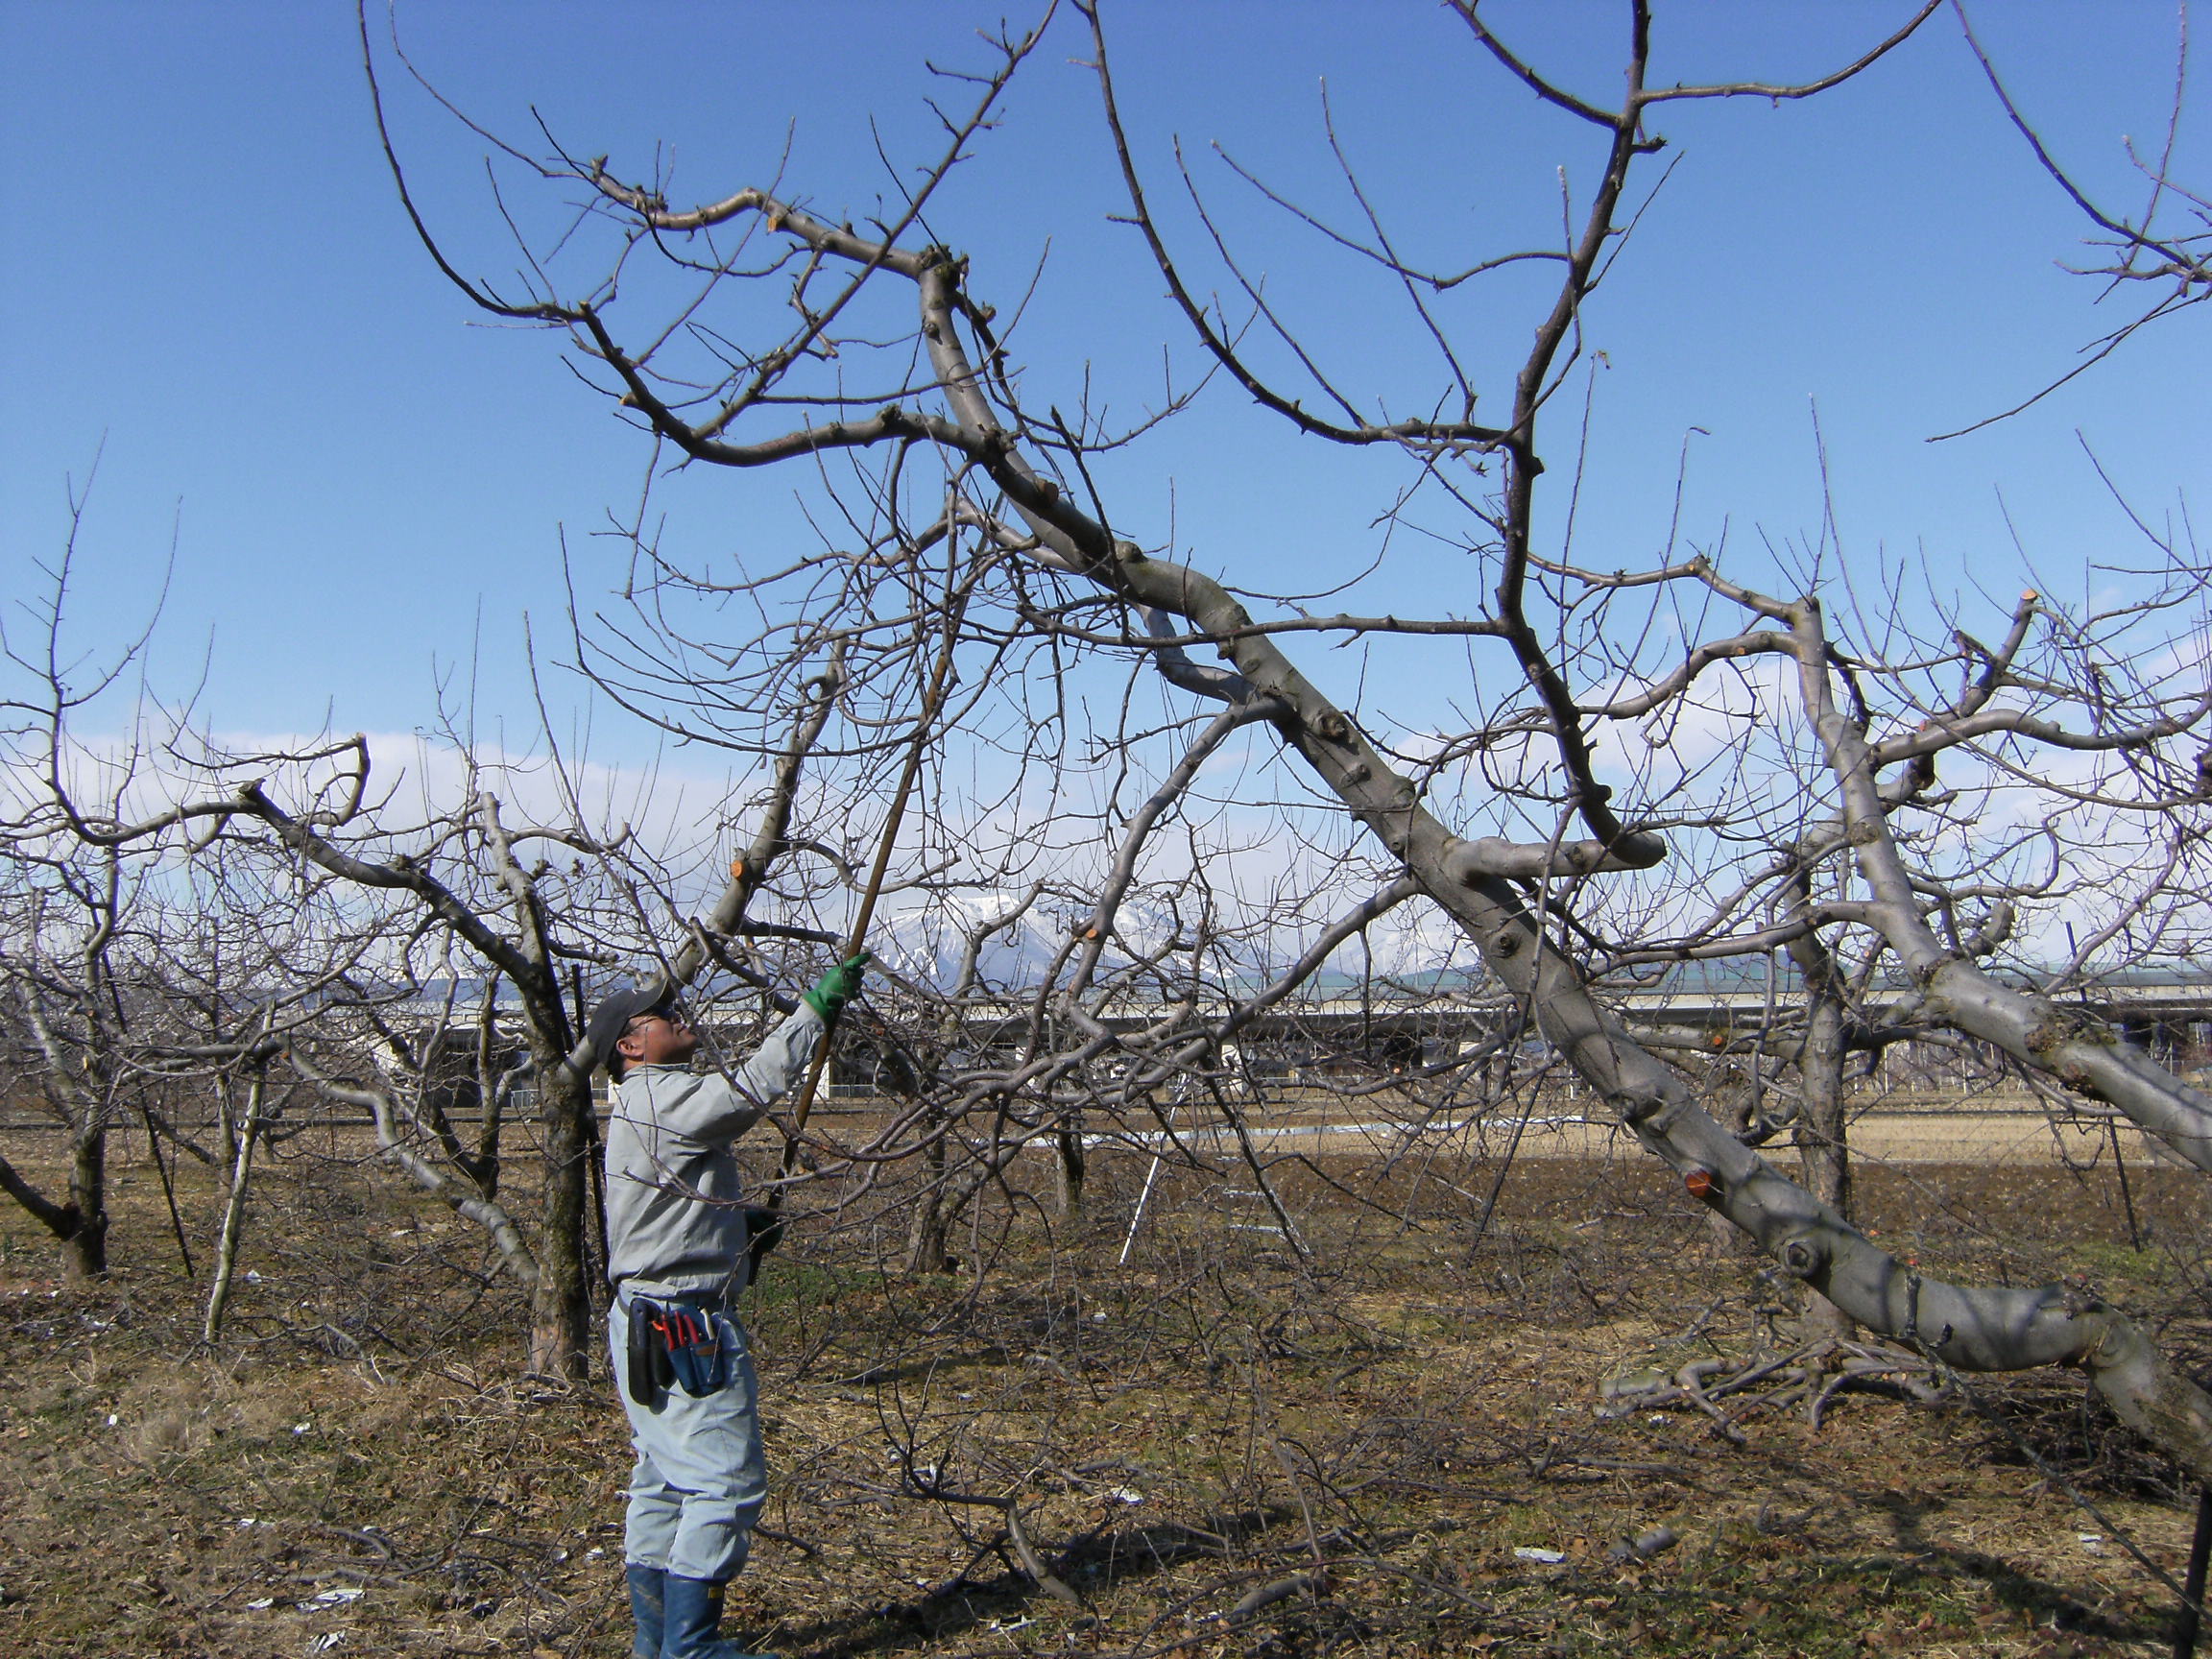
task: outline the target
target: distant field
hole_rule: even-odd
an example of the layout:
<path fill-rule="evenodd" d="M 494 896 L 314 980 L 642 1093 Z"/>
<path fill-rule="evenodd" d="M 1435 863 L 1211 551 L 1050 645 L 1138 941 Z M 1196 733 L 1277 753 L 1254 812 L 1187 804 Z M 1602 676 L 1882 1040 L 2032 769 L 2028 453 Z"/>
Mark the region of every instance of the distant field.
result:
<path fill-rule="evenodd" d="M 1555 1098 L 1524 1113 L 1510 1108 L 1422 1118 L 1403 1100 L 1385 1095 L 1351 1100 L 1300 1090 L 1289 1099 L 1241 1105 L 1253 1144 L 1273 1154 L 1400 1157 L 1411 1146 L 1480 1160 L 1512 1149 L 1515 1158 L 1607 1158 L 1633 1150 L 1625 1134 L 1587 1098 Z M 2095 1121 L 2056 1122 L 2026 1097 L 1982 1096 L 1963 1101 L 1953 1097 L 1893 1097 L 1855 1118 L 1849 1132 L 1854 1152 L 1870 1162 L 1903 1164 L 2092 1164 L 2110 1157 L 2114 1142 L 2128 1163 L 2171 1157 L 2129 1123 L 2111 1131 Z M 886 1101 L 849 1094 L 818 1110 L 814 1128 L 850 1145 L 890 1121 Z M 1216 1119 L 1195 1122 L 1180 1109 L 1168 1118 L 1176 1138 L 1203 1157 L 1238 1156 L 1233 1130 Z M 332 1152 L 343 1142 L 356 1155 L 368 1151 L 367 1119 L 348 1115 L 293 1119 Z M 1113 1135 L 1094 1118 L 1089 1125 L 1093 1145 L 1148 1150 L 1166 1142 L 1156 1119 L 1134 1123 Z M 53 1134 L 51 1120 L 19 1106 L 0 1107 L 0 1135 L 8 1143 Z M 1764 1148 L 1778 1164 L 1794 1162 L 1787 1131 Z M 187 1135 L 212 1126 L 183 1123 Z"/>
<path fill-rule="evenodd" d="M 1917 1109 L 1867 1113 L 1850 1125 L 1851 1147 L 1863 1158 L 1879 1163 L 2007 1164 L 2086 1163 L 2110 1156 L 2112 1137 L 2103 1125 L 2054 1125 L 2044 1115 L 2024 1107 L 1947 1110 Z M 1252 1126 L 1253 1140 L 1272 1151 L 1344 1152 L 1365 1140 L 1382 1155 L 1406 1144 L 1406 1126 L 1379 1118 L 1346 1118 L 1333 1121 L 1300 1115 L 1301 1122 Z M 1520 1130 L 1516 1157 L 1595 1158 L 1615 1154 L 1625 1148 L 1626 1133 L 1604 1120 L 1575 1113 L 1530 1117 Z M 1513 1141 L 1516 1119 L 1492 1116 L 1446 1129 L 1430 1128 L 1422 1134 L 1473 1155 L 1501 1151 Z M 2117 1136 L 2122 1156 L 2132 1162 L 2154 1156 L 2141 1131 L 2123 1124 Z M 1787 1133 L 1764 1149 L 1779 1161 L 1792 1161 Z M 1224 1133 L 1202 1129 L 1196 1139 L 1203 1147 L 1229 1139 Z"/>
<path fill-rule="evenodd" d="M 1268 1108 L 1247 1107 L 1247 1132 L 1255 1145 L 1275 1153 L 1353 1155 L 1363 1145 L 1381 1158 L 1401 1154 L 1412 1143 L 1479 1160 L 1511 1149 L 1520 1158 L 1604 1158 L 1631 1149 L 1627 1136 L 1587 1099 L 1555 1101 L 1527 1112 L 1493 1111 L 1422 1119 L 1407 1114 L 1401 1101 L 1328 1101 L 1309 1098 Z M 1873 1163 L 2089 1164 L 2110 1156 L 2115 1137 L 2102 1122 L 2057 1122 L 2030 1101 L 1984 1098 L 1973 1102 L 1908 1101 L 1863 1111 L 1848 1131 L 1854 1151 Z M 1214 1121 L 1195 1126 L 1179 1117 L 1172 1119 L 1176 1136 L 1203 1154 L 1236 1154 L 1234 1131 Z M 2119 1153 L 2129 1162 L 2167 1156 L 2130 1123 L 2117 1129 Z M 1794 1162 L 1787 1131 L 1765 1148 L 1778 1162 Z M 1167 1139 L 1158 1127 L 1146 1127 L 1138 1138 L 1143 1146 L 1158 1146 Z"/>

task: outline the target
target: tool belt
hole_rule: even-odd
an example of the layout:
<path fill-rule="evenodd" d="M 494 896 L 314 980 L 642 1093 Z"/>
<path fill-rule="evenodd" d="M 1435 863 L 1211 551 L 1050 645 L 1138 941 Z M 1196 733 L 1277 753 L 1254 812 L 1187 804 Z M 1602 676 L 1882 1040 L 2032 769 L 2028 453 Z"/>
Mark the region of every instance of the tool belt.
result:
<path fill-rule="evenodd" d="M 727 1321 L 713 1309 L 635 1295 L 627 1299 L 628 1386 L 632 1399 L 647 1406 L 674 1386 L 696 1398 L 712 1394 L 728 1384 L 733 1375 L 733 1343 L 728 1339 Z"/>
<path fill-rule="evenodd" d="M 631 1398 L 645 1407 L 674 1386 L 694 1398 L 709 1395 L 728 1385 L 734 1372 L 734 1334 L 728 1321 L 714 1307 L 634 1294 L 627 1297 L 627 1381 Z M 764 1208 L 748 1208 L 745 1214 L 749 1236 L 749 1280 L 758 1273 L 761 1259 L 781 1241 L 785 1221 L 780 1212 Z"/>

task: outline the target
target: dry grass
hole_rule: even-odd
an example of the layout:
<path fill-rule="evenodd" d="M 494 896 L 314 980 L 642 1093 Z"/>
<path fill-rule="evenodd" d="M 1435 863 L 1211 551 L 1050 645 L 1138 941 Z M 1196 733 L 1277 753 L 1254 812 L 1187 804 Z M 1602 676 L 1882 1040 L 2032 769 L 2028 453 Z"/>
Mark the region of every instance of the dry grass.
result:
<path fill-rule="evenodd" d="M 2119 1546 L 2121 1534 L 2176 1574 L 2188 1520 L 2167 1477 L 2058 1375 L 1977 1383 L 1973 1402 L 1851 1397 L 1816 1433 L 1799 1411 L 1743 1410 L 1739 1446 L 1695 1413 L 1598 1414 L 1599 1383 L 1616 1372 L 1788 1339 L 1788 1291 L 1710 1236 L 1704 1216 L 1641 1165 L 1552 1159 L 1516 1170 L 1479 1240 L 1471 1225 L 1491 1171 L 1451 1163 L 1382 1179 L 1349 1158 L 1287 1177 L 1285 1194 L 1322 1260 L 1299 1269 L 1246 1199 L 1169 1181 L 1126 1269 L 1114 1266 L 1141 1167 L 1103 1159 L 1088 1223 L 1048 1230 L 1031 1204 L 989 1213 L 962 1249 L 988 1268 L 917 1283 L 887 1271 L 867 1230 L 804 1229 L 752 1301 L 776 1489 L 754 1568 L 732 1594 L 733 1624 L 759 1644 L 822 1659 L 903 1654 L 2162 1654 L 2174 1599 Z M 184 1277 L 152 1168 L 124 1169 L 113 1277 L 93 1288 L 54 1282 L 51 1250 L 19 1213 L 0 1221 L 0 1652 L 53 1654 L 624 1654 L 617 1492 L 627 1454 L 605 1382 L 572 1391 L 516 1382 L 524 1309 L 469 1232 L 330 1145 L 278 1164 L 257 1205 L 235 1326 L 219 1353 L 194 1351 L 200 1286 Z M 2017 1282 L 2075 1271 L 2165 1323 L 2170 1349 L 2206 1346 L 2200 1258 L 2205 1206 L 2197 1182 L 2167 1169 L 2132 1171 L 2148 1249 L 2132 1249 L 2107 1171 L 2018 1166 L 1869 1170 L 1868 1220 L 1932 1269 Z M 998 1508 L 914 1497 L 916 1486 L 1015 1502 L 1027 1535 L 1080 1605 L 1046 1596 L 1021 1571 Z M 196 1253 L 213 1233 L 213 1192 L 188 1164 L 180 1196 Z M 1607 1547 L 1663 1523 L 1683 1541 L 1649 1562 L 1615 1564 Z M 1272 1586 L 1279 1598 L 1239 1618 L 1238 1603 Z"/>

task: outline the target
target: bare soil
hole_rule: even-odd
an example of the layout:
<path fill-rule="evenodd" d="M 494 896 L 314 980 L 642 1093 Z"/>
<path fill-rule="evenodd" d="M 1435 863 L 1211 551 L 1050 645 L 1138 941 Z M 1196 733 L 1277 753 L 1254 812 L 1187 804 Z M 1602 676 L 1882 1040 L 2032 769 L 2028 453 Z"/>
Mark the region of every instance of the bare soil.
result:
<path fill-rule="evenodd" d="M 2195 1501 L 2065 1374 L 1965 1380 L 1935 1404 L 1845 1394 L 1816 1430 L 1802 1409 L 1734 1397 L 1724 1425 L 1693 1408 L 1603 1415 L 1606 1378 L 1790 1347 L 1804 1310 L 1645 1162 L 1606 1152 L 1496 1165 L 1452 1156 L 1383 1169 L 1339 1141 L 1278 1169 L 1283 1198 L 1317 1259 L 1302 1266 L 1238 1182 L 1165 1172 L 1124 1265 L 1118 1265 L 1146 1159 L 1097 1156 L 1084 1219 L 1061 1223 L 1021 1187 L 964 1230 L 961 1271 L 915 1280 L 892 1270 L 899 1218 L 803 1225 L 746 1308 L 759 1352 L 775 1491 L 752 1569 L 733 1591 L 729 1627 L 757 1646 L 824 1659 L 900 1654 L 2165 1654 L 2176 1597 L 2130 1551 L 2177 1579 Z M 625 1654 L 629 1643 L 619 1577 L 623 1422 L 604 1377 L 572 1388 L 517 1378 L 526 1309 L 469 1229 L 395 1183 L 336 1131 L 290 1142 L 257 1193 L 235 1315 L 214 1352 L 196 1345 L 217 1192 L 189 1159 L 170 1174 L 196 1277 L 184 1271 L 161 1177 L 144 1156 L 118 1168 L 115 1272 L 90 1286 L 60 1283 L 51 1243 L 16 1210 L 0 1221 L 0 1654 Z M 2201 1181 L 2130 1157 L 2125 1198 L 2106 1144 L 2075 1159 L 1868 1164 L 1863 1218 L 1930 1272 L 2020 1284 L 2074 1275 L 2153 1321 L 2186 1362 L 2212 1353 Z M 1034 1583 L 1005 1533 L 1006 1500 L 1065 1598 Z M 1612 1545 L 1664 1525 L 1680 1540 L 1647 1561 L 1609 1559 Z M 12 1134 L 10 1158 L 36 1168 L 55 1150 Z"/>

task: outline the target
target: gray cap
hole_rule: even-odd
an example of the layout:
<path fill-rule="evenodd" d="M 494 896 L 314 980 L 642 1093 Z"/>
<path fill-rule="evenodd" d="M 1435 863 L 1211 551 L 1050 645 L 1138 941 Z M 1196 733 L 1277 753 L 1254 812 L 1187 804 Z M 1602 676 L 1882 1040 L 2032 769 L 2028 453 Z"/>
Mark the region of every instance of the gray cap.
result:
<path fill-rule="evenodd" d="M 586 1034 L 597 1065 L 615 1070 L 616 1046 L 632 1021 L 644 1014 L 673 1006 L 673 995 L 659 978 L 608 995 L 591 1013 Z"/>

